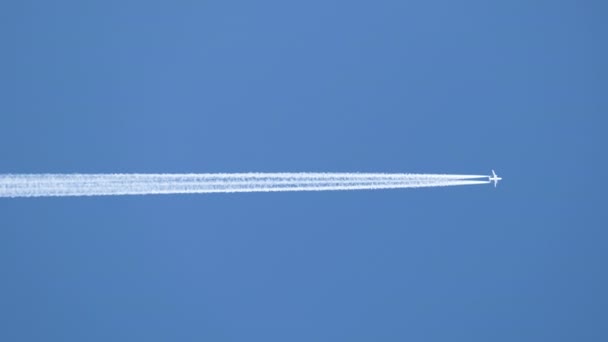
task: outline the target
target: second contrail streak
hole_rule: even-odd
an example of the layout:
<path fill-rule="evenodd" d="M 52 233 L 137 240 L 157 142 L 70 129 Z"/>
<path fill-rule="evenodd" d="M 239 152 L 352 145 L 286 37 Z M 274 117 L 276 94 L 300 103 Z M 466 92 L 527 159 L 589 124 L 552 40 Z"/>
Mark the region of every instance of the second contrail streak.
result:
<path fill-rule="evenodd" d="M 438 187 L 466 185 L 486 184 L 490 181 L 481 180 L 489 176 L 474 175 L 375 173 L 216 173 L 211 174 L 10 174 L 0 175 L 0 197 L 98 196 L 123 195 L 176 194 L 211 193 L 306 191 L 355 190 L 395 189 L 403 188 Z"/>

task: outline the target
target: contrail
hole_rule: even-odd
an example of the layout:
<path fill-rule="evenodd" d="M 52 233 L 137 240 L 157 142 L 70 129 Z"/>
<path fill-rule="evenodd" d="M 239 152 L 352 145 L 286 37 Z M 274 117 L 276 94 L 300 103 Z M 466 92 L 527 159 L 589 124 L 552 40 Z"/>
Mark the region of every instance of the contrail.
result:
<path fill-rule="evenodd" d="M 207 174 L 10 174 L 0 175 L 0 197 L 40 197 L 134 195 L 256 192 L 313 191 L 364 190 L 411 188 L 485 184 L 489 183 L 484 175 L 416 174 L 394 173 L 209 173 Z"/>

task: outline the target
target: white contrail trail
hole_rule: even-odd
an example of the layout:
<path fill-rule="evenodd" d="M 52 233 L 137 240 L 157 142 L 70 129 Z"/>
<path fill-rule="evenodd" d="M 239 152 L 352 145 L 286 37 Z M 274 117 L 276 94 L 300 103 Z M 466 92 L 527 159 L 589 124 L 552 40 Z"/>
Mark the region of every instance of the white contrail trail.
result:
<path fill-rule="evenodd" d="M 133 195 L 163 194 L 218 193 L 251 192 L 316 191 L 345 190 L 364 190 L 410 188 L 486 184 L 489 180 L 479 180 L 489 176 L 473 175 L 377 173 L 216 173 L 210 174 L 10 174 L 0 175 L 0 197 L 29 197 L 74 196 Z"/>

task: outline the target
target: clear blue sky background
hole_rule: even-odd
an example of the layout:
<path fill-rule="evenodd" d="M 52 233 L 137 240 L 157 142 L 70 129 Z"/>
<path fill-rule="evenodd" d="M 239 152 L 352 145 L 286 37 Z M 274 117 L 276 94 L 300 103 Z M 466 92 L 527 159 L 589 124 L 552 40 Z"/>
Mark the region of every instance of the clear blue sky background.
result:
<path fill-rule="evenodd" d="M 0 200 L 0 340 L 7 341 L 531 341 L 608 341 L 607 217 L 604 190 L 608 73 L 607 62 L 608 9 L 605 1 L 143 1 L 13 1 L 0 5 L 0 173 L 324 171 L 487 173 L 494 167 L 505 179 L 496 190 L 492 186 L 385 191 Z"/>

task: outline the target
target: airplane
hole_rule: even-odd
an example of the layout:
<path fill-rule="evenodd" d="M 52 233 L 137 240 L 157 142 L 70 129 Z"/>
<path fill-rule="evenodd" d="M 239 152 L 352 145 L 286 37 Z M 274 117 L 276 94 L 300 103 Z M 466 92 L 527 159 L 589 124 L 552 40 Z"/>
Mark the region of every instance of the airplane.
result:
<path fill-rule="evenodd" d="M 498 181 L 502 180 L 502 178 L 497 176 L 494 170 L 492 170 L 492 172 L 493 176 L 489 177 L 489 182 L 492 182 L 492 180 L 495 184 L 495 188 L 497 185 Z"/>

